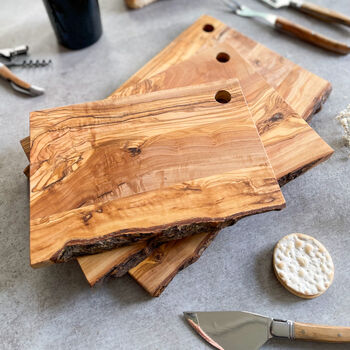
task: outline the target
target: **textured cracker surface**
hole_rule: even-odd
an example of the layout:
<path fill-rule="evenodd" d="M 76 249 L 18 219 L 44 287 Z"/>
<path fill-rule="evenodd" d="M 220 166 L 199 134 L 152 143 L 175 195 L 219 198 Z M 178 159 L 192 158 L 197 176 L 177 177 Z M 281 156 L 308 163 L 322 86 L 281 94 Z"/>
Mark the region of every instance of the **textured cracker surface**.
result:
<path fill-rule="evenodd" d="M 332 283 L 334 274 L 334 267 L 332 259 L 325 247 L 313 237 L 301 234 L 290 234 L 281 239 L 277 244 L 274 253 L 274 269 L 280 281 L 293 291 L 309 297 L 319 295 L 325 292 Z"/>
<path fill-rule="evenodd" d="M 337 117 L 337 119 L 340 123 L 342 126 L 344 130 L 344 139 L 346 143 L 347 146 L 350 147 L 350 104 L 345 110 L 341 111 Z"/>

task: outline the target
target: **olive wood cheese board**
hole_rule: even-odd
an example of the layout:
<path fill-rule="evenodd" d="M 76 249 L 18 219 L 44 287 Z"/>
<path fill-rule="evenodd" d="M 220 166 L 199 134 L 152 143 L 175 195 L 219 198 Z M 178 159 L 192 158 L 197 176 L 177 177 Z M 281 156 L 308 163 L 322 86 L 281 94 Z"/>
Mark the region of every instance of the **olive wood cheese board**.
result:
<path fill-rule="evenodd" d="M 251 65 L 240 56 L 232 46 L 225 44 L 220 44 L 214 47 L 203 50 L 189 59 L 170 68 L 140 83 L 129 89 L 130 94 L 142 94 L 153 90 L 155 91 L 170 87 L 177 87 L 235 77 L 239 79 L 242 89 L 274 171 L 281 184 L 285 183 L 315 165 L 327 159 L 333 151 L 302 118 L 298 116 L 276 91 L 257 73 Z M 151 275 L 149 269 L 153 271 L 152 277 L 141 284 L 152 294 L 155 289 L 156 296 L 166 286 L 164 281 L 158 285 L 160 279 L 166 272 L 158 273 L 163 267 L 171 276 L 175 275 L 182 260 L 194 262 L 193 252 L 203 252 L 203 243 L 207 247 L 216 234 L 211 232 L 205 237 L 200 238 L 194 236 L 184 240 L 184 242 L 171 242 L 156 250 L 152 256 L 142 264 L 134 268 L 131 272 L 137 281 L 142 281 L 142 273 L 139 268 Z M 114 249 L 117 264 L 113 265 L 112 252 L 100 254 L 100 258 L 87 256 L 82 263 L 80 257 L 78 260 L 88 281 L 92 285 L 110 275 L 120 276 L 126 272 L 125 261 L 118 258 L 121 253 L 118 249 Z M 138 260 L 130 246 L 131 253 L 128 259 L 124 251 L 122 256 L 135 264 Z M 172 256 L 173 267 L 166 261 L 167 255 Z M 153 256 L 162 256 L 163 259 L 158 258 L 156 264 Z M 94 259 L 94 264 L 87 264 L 90 259 Z M 144 257 L 142 253 L 137 251 L 138 257 Z M 147 283 L 153 284 L 149 289 Z M 165 280 L 170 280 L 168 275 Z M 152 253 L 153 249 L 147 252 Z M 174 250 L 173 254 L 169 250 Z"/>
<path fill-rule="evenodd" d="M 237 79 L 172 89 L 135 96 L 100 101 L 33 112 L 30 117 L 30 247 L 31 265 L 36 268 L 50 263 L 68 261 L 80 255 L 95 253 L 153 238 L 168 240 L 182 238 L 195 233 L 207 232 L 228 226 L 240 217 L 267 211 L 281 209 L 286 205 Z"/>

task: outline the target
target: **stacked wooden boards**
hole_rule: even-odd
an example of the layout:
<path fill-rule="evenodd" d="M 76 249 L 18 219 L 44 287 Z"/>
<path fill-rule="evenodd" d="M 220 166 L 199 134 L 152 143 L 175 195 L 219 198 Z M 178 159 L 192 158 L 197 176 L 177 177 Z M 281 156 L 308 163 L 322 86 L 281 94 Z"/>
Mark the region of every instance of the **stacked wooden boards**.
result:
<path fill-rule="evenodd" d="M 219 77 L 228 78 L 234 76 L 246 82 L 246 95 L 256 96 L 250 100 L 250 106 L 257 114 L 254 118 L 264 141 L 263 135 L 265 132 L 265 147 L 270 149 L 271 158 L 276 153 L 275 170 L 280 169 L 284 175 L 279 177 L 285 182 L 328 157 L 332 151 L 283 100 L 282 95 L 305 118 L 319 108 L 320 102 L 324 100 L 330 90 L 329 83 L 317 77 L 238 33 L 212 18 L 205 16 L 199 20 L 124 85 L 121 91 L 117 91 L 114 95 L 128 95 L 167 88 L 167 84 L 181 86 L 202 82 L 202 79 L 214 80 Z M 119 275 L 153 251 L 153 255 L 143 263 L 131 270 L 131 274 L 154 295 L 157 295 L 176 272 L 197 258 L 215 235 L 216 231 L 207 234 L 199 234 L 161 247 L 154 251 L 156 243 L 140 244 L 139 250 L 134 247 L 130 255 L 126 254 L 127 246 L 120 255 L 112 251 L 95 256 L 78 258 L 89 280 L 92 284 L 104 276 L 114 272 Z M 196 51 L 202 51 L 195 59 L 201 61 L 200 68 L 186 80 L 176 78 L 181 73 L 181 66 L 172 68 L 168 73 L 156 73 L 193 55 Z M 234 69 L 223 53 L 239 60 L 235 47 L 254 65 L 254 72 L 244 59 L 240 65 L 241 69 Z M 320 152 L 312 153 L 308 159 L 297 160 L 298 156 L 289 155 L 301 147 L 300 155 L 320 147 Z M 253 75 L 259 80 L 258 89 L 249 87 L 248 76 Z M 255 73 L 258 69 L 268 82 L 278 89 L 279 95 L 272 89 Z M 195 65 L 194 61 L 188 61 L 183 64 L 182 68 L 191 68 Z M 286 142 L 275 142 L 287 131 Z M 281 144 L 287 150 L 277 157 Z M 299 98 L 300 89 L 304 86 L 304 99 Z M 288 165 L 288 157 L 296 160 L 292 166 Z M 216 71 L 211 75 L 205 71 L 208 67 Z M 213 51 L 203 51 L 203 47 L 214 47 Z M 266 101 L 270 102 L 257 108 L 256 104 Z M 103 254 L 109 254 L 109 259 L 102 258 Z M 263 113 L 259 112 L 265 110 L 266 106 L 272 106 Z M 218 47 L 217 42 L 223 42 L 223 46 Z M 149 281 L 153 281 L 153 285 L 148 288 Z M 103 272 L 97 270 L 103 265 Z M 315 87 L 309 90 L 308 84 Z M 102 265 L 102 261 L 110 262 Z M 293 84 L 291 90 L 289 84 Z M 189 244 L 191 238 L 193 243 Z M 265 65 L 267 60 L 269 65 Z"/>

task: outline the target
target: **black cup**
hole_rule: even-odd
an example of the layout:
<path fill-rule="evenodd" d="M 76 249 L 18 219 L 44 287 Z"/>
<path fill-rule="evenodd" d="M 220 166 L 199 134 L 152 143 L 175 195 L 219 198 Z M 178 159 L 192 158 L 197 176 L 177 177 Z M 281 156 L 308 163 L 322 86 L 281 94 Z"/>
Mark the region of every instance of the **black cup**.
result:
<path fill-rule="evenodd" d="M 99 5 L 97 0 L 43 0 L 45 6 L 58 41 L 62 45 L 70 49 L 81 49 L 95 43 L 100 37 L 102 33 L 102 29 Z"/>

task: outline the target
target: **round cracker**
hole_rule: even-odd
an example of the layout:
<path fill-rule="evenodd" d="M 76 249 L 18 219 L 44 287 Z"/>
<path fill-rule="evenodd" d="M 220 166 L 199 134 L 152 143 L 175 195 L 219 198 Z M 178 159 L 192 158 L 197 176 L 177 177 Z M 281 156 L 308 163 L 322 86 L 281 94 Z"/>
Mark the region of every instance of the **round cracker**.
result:
<path fill-rule="evenodd" d="M 311 236 L 299 233 L 293 233 L 284 237 L 276 244 L 273 255 L 273 265 L 275 274 L 280 283 L 290 292 L 302 298 L 311 299 L 319 296 L 327 290 L 333 282 L 334 274 L 334 265 L 331 257 L 327 250 L 321 243 Z"/>

